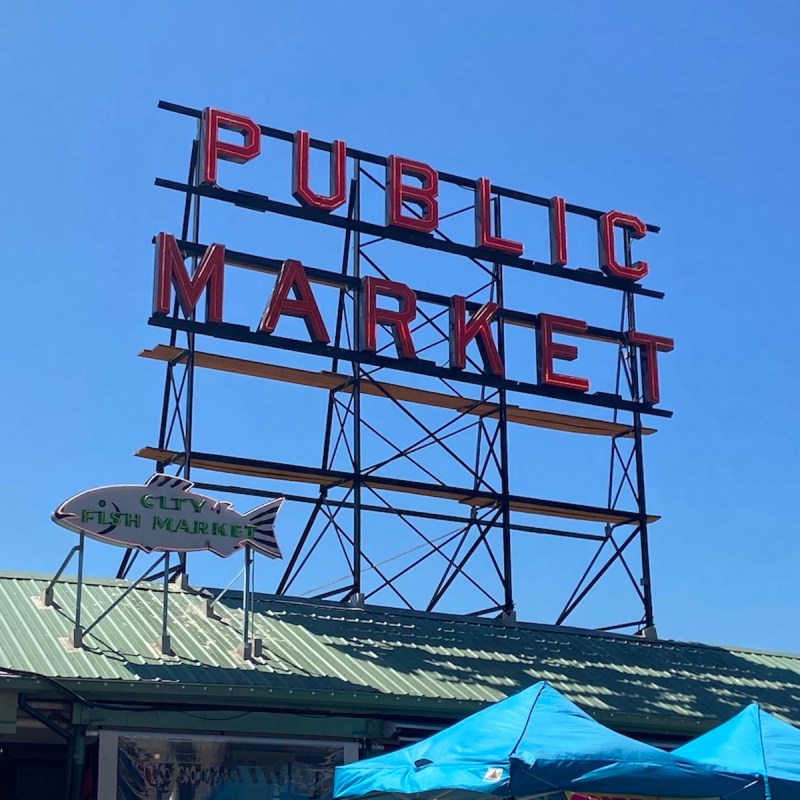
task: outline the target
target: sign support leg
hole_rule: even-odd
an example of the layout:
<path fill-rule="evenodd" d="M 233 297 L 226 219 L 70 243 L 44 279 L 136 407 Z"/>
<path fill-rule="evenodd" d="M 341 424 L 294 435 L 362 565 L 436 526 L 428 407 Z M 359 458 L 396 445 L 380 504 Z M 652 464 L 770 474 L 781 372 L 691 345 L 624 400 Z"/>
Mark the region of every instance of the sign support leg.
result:
<path fill-rule="evenodd" d="M 498 416 L 500 455 L 501 507 L 502 535 L 502 574 L 504 598 L 502 616 L 505 621 L 513 622 L 516 618 L 512 578 L 512 550 L 509 493 L 509 459 L 507 413 L 507 393 L 504 388 L 499 391 L 499 412 Z M 497 302 L 500 308 L 504 308 L 503 273 L 503 265 L 496 262 L 493 266 L 493 281 L 495 286 Z M 498 351 L 502 364 L 506 363 L 504 322 L 501 316 L 497 322 Z M 497 236 L 502 236 L 500 197 L 494 199 L 494 225 Z"/>
<path fill-rule="evenodd" d="M 73 646 L 77 648 L 82 647 L 83 641 L 83 630 L 81 624 L 83 571 L 84 565 L 85 535 L 82 532 L 80 535 L 78 549 L 78 569 L 76 597 L 75 626 L 73 632 Z"/>
<path fill-rule="evenodd" d="M 361 449 L 361 365 L 353 361 L 353 438 L 352 453 L 354 478 L 353 483 L 353 588 L 350 603 L 361 607 L 365 601 L 362 589 L 362 520 Z M 353 323 L 355 346 L 358 351 L 361 347 L 361 324 L 360 291 L 355 291 L 354 296 L 354 319 Z M 354 208 L 355 219 L 360 221 L 361 205 L 361 169 L 360 160 L 356 159 L 354 163 L 356 185 L 355 189 Z M 358 281 L 361 277 L 360 261 L 361 251 L 361 233 L 357 230 L 353 233 L 353 274 Z"/>
<path fill-rule="evenodd" d="M 165 552 L 164 557 L 163 588 L 162 622 L 161 645 L 161 653 L 165 655 L 174 655 L 171 646 L 171 639 L 168 630 L 169 592 L 169 578 L 170 572 L 169 568 L 170 556 L 170 552 Z"/>
<path fill-rule="evenodd" d="M 255 593 L 254 564 L 254 555 L 251 547 L 245 545 L 243 549 L 245 562 L 244 571 L 244 587 L 242 603 L 243 619 L 243 640 L 242 655 L 245 660 L 260 657 L 262 653 L 262 640 L 254 635 L 254 597 Z"/>

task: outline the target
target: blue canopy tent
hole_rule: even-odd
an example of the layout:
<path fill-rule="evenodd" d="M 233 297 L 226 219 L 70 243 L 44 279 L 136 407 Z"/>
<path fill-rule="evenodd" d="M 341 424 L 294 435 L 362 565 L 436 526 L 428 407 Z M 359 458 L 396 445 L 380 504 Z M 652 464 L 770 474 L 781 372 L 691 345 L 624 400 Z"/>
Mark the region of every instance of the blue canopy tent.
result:
<path fill-rule="evenodd" d="M 486 800 L 485 796 L 525 798 L 569 791 L 584 794 L 644 795 L 651 797 L 692 798 L 724 797 L 742 789 L 748 782 L 744 778 L 713 772 L 693 763 L 617 733 L 601 725 L 548 684 L 543 682 L 482 710 L 423 741 L 386 755 L 335 768 L 334 800 L 361 797 L 420 796 L 442 800 Z"/>
<path fill-rule="evenodd" d="M 734 770 L 758 778 L 759 796 L 771 800 L 800 800 L 800 730 L 770 715 L 754 703 L 726 722 L 675 751 L 677 755 L 688 758 L 718 770 L 729 772 Z"/>

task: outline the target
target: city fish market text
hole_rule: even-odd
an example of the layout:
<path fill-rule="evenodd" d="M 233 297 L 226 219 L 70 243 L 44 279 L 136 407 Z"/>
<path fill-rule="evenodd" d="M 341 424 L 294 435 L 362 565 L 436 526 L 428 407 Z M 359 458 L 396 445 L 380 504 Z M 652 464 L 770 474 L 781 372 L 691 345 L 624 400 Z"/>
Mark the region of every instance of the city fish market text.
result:
<path fill-rule="evenodd" d="M 99 540 L 128 547 L 136 547 L 145 551 L 178 551 L 209 550 L 226 557 L 245 544 L 271 557 L 280 557 L 280 551 L 274 533 L 274 521 L 284 499 L 273 500 L 243 515 L 235 511 L 230 503 L 216 500 L 190 491 L 193 486 L 191 482 L 175 476 L 154 474 L 145 485 L 126 485 L 103 487 L 84 492 L 63 503 L 53 514 L 53 520 L 63 527 Z"/>

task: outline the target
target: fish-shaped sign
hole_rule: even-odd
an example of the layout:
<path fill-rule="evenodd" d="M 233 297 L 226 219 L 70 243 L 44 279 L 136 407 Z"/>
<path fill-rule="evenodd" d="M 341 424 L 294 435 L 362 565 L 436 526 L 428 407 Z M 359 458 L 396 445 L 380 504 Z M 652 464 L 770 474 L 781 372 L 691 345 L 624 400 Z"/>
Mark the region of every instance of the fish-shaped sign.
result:
<path fill-rule="evenodd" d="M 274 534 L 274 522 L 284 498 L 275 499 L 244 514 L 235 511 L 231 503 L 217 500 L 191 491 L 194 484 L 190 481 L 173 475 L 155 474 L 143 485 L 119 485 L 96 488 L 78 494 L 61 504 L 52 514 L 52 520 L 65 528 L 111 544 L 138 548 L 146 552 L 210 550 L 224 558 L 243 546 L 247 545 L 272 558 L 281 558 L 281 553 Z"/>

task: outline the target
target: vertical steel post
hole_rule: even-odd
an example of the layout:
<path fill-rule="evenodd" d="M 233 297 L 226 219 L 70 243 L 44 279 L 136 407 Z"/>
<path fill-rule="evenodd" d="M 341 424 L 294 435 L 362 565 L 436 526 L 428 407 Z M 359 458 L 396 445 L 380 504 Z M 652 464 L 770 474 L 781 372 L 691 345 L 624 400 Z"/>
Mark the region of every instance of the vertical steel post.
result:
<path fill-rule="evenodd" d="M 354 476 L 353 487 L 353 586 L 350 602 L 357 605 L 363 604 L 362 577 L 361 573 L 362 555 L 362 523 L 361 448 L 361 366 L 355 360 L 352 364 L 354 382 L 353 387 L 353 469 Z M 354 316 L 353 325 L 355 350 L 360 350 L 362 345 L 362 323 L 361 314 L 362 294 L 360 286 L 354 291 Z M 355 178 L 354 217 L 356 221 L 360 221 L 361 205 L 361 168 L 359 159 L 354 160 Z M 356 229 L 353 234 L 353 274 L 358 281 L 361 277 L 361 234 Z"/>
<path fill-rule="evenodd" d="M 254 563 L 254 554 L 251 546 L 245 545 L 244 550 L 245 565 L 244 570 L 244 587 L 242 604 L 243 616 L 243 634 L 242 657 L 247 660 L 261 656 L 262 652 L 262 640 L 254 636 L 254 629 L 255 611 L 254 604 L 255 586 Z"/>
<path fill-rule="evenodd" d="M 73 632 L 73 646 L 77 648 L 82 646 L 83 642 L 83 632 L 81 623 L 82 601 L 84 557 L 85 534 L 80 532 L 78 550 L 78 569 L 76 595 L 75 626 Z"/>
<path fill-rule="evenodd" d="M 159 449 L 167 449 L 167 434 L 170 404 L 171 384 L 174 368 L 172 362 L 167 362 L 166 376 L 162 401 L 162 413 L 159 431 L 158 445 Z M 199 132 L 197 138 L 193 141 L 190 156 L 190 163 L 187 183 L 195 186 L 195 175 L 198 169 L 199 153 Z M 192 196 L 187 193 L 185 200 L 181 231 L 181 238 L 185 240 L 188 238 L 191 218 Z M 178 330 L 173 327 L 170 331 L 169 342 L 170 346 L 177 346 Z M 179 304 L 176 296 L 173 307 L 173 315 L 178 316 Z M 156 469 L 160 470 L 163 467 L 159 464 Z"/>
<path fill-rule="evenodd" d="M 169 574 L 170 554 L 168 550 L 164 555 L 163 590 L 162 617 L 161 648 L 161 653 L 165 655 L 172 655 L 172 651 L 170 637 L 168 631 L 169 593 Z"/>
<path fill-rule="evenodd" d="M 188 481 L 191 477 L 191 452 L 193 440 L 193 413 L 194 391 L 194 375 L 195 333 L 187 332 L 186 386 L 186 400 L 185 439 L 184 443 L 185 457 L 183 468 L 183 475 Z M 200 240 L 200 194 L 194 194 L 192 205 L 192 217 L 191 221 L 192 233 L 191 241 L 198 245 Z M 199 262 L 199 257 L 195 255 L 192 258 L 192 277 L 196 273 Z M 199 168 L 195 168 L 193 185 L 199 185 Z M 193 310 L 190 319 L 195 320 L 197 313 Z M 199 148 L 197 157 L 199 160 Z"/>
<path fill-rule="evenodd" d="M 244 567 L 244 580 L 242 604 L 243 616 L 243 639 L 242 654 L 245 659 L 250 658 L 250 590 L 252 557 L 250 548 L 247 544 L 243 547 L 245 564 Z"/>
<path fill-rule="evenodd" d="M 262 656 L 262 640 L 255 635 L 255 555 L 251 548 L 249 548 L 251 562 L 250 573 L 249 611 L 250 617 L 250 637 L 249 658 Z"/>
<path fill-rule="evenodd" d="M 501 510 L 502 526 L 503 576 L 504 599 L 503 604 L 503 617 L 513 621 L 515 614 L 515 607 L 513 595 L 512 568 L 512 552 L 510 506 L 508 434 L 507 417 L 507 391 L 503 387 L 499 392 L 499 412 L 498 417 L 500 448 Z M 497 303 L 502 310 L 504 307 L 503 274 L 503 265 L 496 262 L 493 266 L 493 279 L 495 283 Z M 502 365 L 506 362 L 504 321 L 501 315 L 497 321 L 498 351 Z M 501 237 L 501 213 L 500 198 L 495 196 L 493 213 L 495 233 Z"/>
<path fill-rule="evenodd" d="M 193 440 L 194 385 L 195 371 L 195 334 L 187 331 L 187 357 L 185 367 L 186 373 L 186 401 L 184 453 L 183 475 L 187 480 L 191 480 L 191 455 Z M 192 201 L 192 236 L 191 241 L 197 245 L 200 241 L 200 204 L 201 198 L 199 194 L 195 194 Z M 194 148 L 195 159 L 192 184 L 196 186 L 200 184 L 200 153 L 199 142 L 202 137 L 202 131 L 198 130 L 197 144 Z M 188 555 L 180 552 L 178 574 L 184 576 L 182 583 L 186 584 L 187 562 Z M 199 262 L 199 256 L 192 256 L 192 276 L 196 273 Z M 190 316 L 193 321 L 196 317 L 194 310 Z M 202 121 L 197 124 L 202 125 Z"/>
<path fill-rule="evenodd" d="M 192 435 L 194 381 L 194 363 L 195 335 L 187 332 L 187 357 L 184 367 L 186 374 L 186 425 L 183 445 L 184 455 L 183 473 L 185 478 L 190 479 Z M 200 196 L 187 193 L 181 228 L 181 238 L 187 241 L 192 228 L 192 241 L 199 244 L 199 226 Z M 171 391 L 174 385 L 174 365 L 168 361 L 166 372 L 162 404 L 162 414 L 159 431 L 158 444 L 159 449 L 163 450 L 167 448 L 168 425 Z M 198 132 L 192 144 L 188 178 L 188 185 L 199 186 L 200 142 L 202 133 L 199 127 L 203 123 L 198 121 Z M 182 576 L 182 586 L 189 586 L 186 571 L 187 553 L 179 553 L 179 564 L 176 574 Z M 131 556 L 132 550 L 128 550 L 118 572 L 118 577 L 125 577 L 132 563 Z M 178 331 L 173 328 L 170 333 L 170 346 L 176 346 Z M 199 258 L 192 256 L 192 275 L 196 271 Z M 179 312 L 179 303 L 176 296 L 173 307 L 173 314 L 177 316 Z M 158 471 L 163 469 L 164 465 L 159 463 L 156 467 Z M 180 397 L 176 397 L 174 403 L 180 405 Z"/>
<path fill-rule="evenodd" d="M 641 582 L 644 599 L 644 635 L 655 635 L 651 580 L 647 513 L 641 412 L 633 411 L 634 455 L 636 466 L 637 503 L 642 573 Z M 627 351 L 630 374 L 631 399 L 639 402 L 642 398 L 636 346 L 628 342 Z M 627 316 L 627 329 L 629 333 L 636 329 L 635 298 L 633 292 L 625 292 Z M 626 267 L 632 264 L 630 232 L 626 229 L 624 233 L 624 250 Z"/>
<path fill-rule="evenodd" d="M 81 793 L 86 756 L 86 725 L 76 724 L 72 729 L 69 746 L 68 785 L 68 800 L 81 800 Z"/>
<path fill-rule="evenodd" d="M 296 576 L 293 571 L 301 553 L 302 549 L 323 506 L 327 501 L 328 488 L 322 485 L 317 501 L 308 518 L 276 589 L 276 594 L 283 594 L 288 591 Z M 321 463 L 323 469 L 330 468 L 331 449 L 334 411 L 336 403 L 336 390 L 330 390 L 328 396 Z M 347 312 L 347 289 L 341 286 L 339 293 L 334 341 L 334 347 L 341 347 L 345 316 Z M 351 232 L 348 227 L 345 232 L 342 255 L 341 270 L 342 277 L 348 273 L 351 245 Z M 355 178 L 350 181 L 347 211 L 347 220 L 353 220 L 356 188 L 357 184 Z M 338 373 L 340 359 L 337 355 L 331 359 L 330 372 Z"/>

